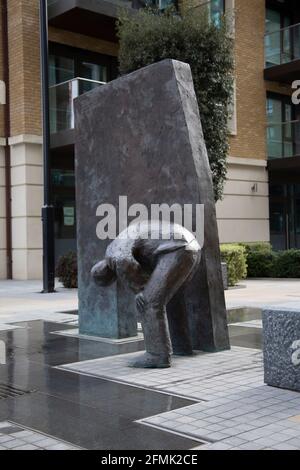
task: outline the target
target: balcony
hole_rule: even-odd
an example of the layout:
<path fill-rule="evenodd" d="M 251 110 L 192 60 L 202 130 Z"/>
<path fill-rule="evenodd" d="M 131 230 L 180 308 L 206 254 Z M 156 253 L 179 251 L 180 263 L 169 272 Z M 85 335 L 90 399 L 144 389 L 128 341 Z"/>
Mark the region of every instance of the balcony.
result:
<path fill-rule="evenodd" d="M 284 83 L 290 83 L 299 78 L 300 70 L 300 23 L 295 25 L 285 28 L 279 30 L 265 35 L 265 70 L 264 74 L 266 80 L 276 81 Z"/>
<path fill-rule="evenodd" d="M 51 86 L 49 90 L 49 97 L 50 129 L 51 135 L 62 133 L 64 134 L 68 131 L 74 129 L 74 99 L 82 94 L 92 90 L 93 89 L 106 83 L 97 81 L 80 78 L 76 78 L 65 82 Z"/>
<path fill-rule="evenodd" d="M 118 11 L 123 8 L 126 8 L 130 11 L 134 11 L 131 7 L 131 1 L 125 0 L 48 0 L 48 11 L 49 25 L 66 30 L 114 42 L 117 42 L 115 27 L 116 19 L 118 15 Z"/>

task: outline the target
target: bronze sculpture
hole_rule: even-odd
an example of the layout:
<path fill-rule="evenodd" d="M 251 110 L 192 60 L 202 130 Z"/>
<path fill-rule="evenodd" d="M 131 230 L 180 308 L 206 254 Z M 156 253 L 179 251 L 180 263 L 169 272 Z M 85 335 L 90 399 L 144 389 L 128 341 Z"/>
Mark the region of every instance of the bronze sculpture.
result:
<path fill-rule="evenodd" d="M 116 238 L 107 248 L 105 258 L 93 267 L 91 273 L 96 283 L 101 286 L 107 286 L 113 283 L 117 278 L 134 292 L 136 296 L 136 307 L 140 315 L 145 341 L 146 354 L 130 365 L 134 367 L 149 368 L 161 368 L 170 367 L 172 350 L 175 355 L 192 355 L 192 343 L 189 329 L 187 312 L 185 308 L 169 308 L 167 313 L 167 304 L 172 301 L 181 304 L 184 288 L 198 268 L 201 257 L 201 248 L 194 236 L 181 225 L 155 221 L 132 224 Z"/>

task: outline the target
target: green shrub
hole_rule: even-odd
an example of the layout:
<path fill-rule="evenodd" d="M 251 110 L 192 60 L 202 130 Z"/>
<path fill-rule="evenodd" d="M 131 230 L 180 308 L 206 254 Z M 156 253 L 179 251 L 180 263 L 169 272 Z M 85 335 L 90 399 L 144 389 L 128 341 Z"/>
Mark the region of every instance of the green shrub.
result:
<path fill-rule="evenodd" d="M 225 244 L 221 246 L 221 257 L 222 261 L 227 263 L 228 277 L 228 282 L 230 286 L 236 285 L 240 280 L 245 279 L 247 275 L 246 252 L 245 247 L 237 244 Z"/>
<path fill-rule="evenodd" d="M 78 283 L 77 276 L 77 256 L 75 252 L 70 252 L 60 257 L 56 269 L 56 275 L 62 283 L 65 288 L 77 288 Z"/>
<path fill-rule="evenodd" d="M 233 93 L 233 75 L 234 65 L 233 54 L 234 48 L 232 39 L 228 33 L 227 21 L 223 20 L 222 25 L 218 27 L 209 21 L 205 8 L 196 9 L 192 8 L 180 17 L 171 8 L 162 13 L 152 9 L 141 9 L 134 15 L 130 15 L 124 11 L 120 15 L 118 21 L 118 36 L 120 41 L 119 62 L 121 74 L 126 74 L 164 59 L 174 59 L 188 63 L 191 67 L 196 95 L 198 101 L 204 136 L 213 177 L 215 197 L 216 201 L 221 198 L 227 170 L 226 161 L 229 146 L 228 139 L 228 121 Z"/>
<path fill-rule="evenodd" d="M 266 277 L 266 278 L 275 276 L 275 270 L 277 255 L 275 252 L 270 249 L 260 249 L 256 251 L 254 250 L 249 251 L 247 254 L 248 278 L 259 278 Z"/>
<path fill-rule="evenodd" d="M 255 242 L 251 243 L 239 243 L 239 245 L 244 246 L 246 250 L 246 254 L 248 255 L 249 253 L 256 252 L 262 252 L 271 251 L 272 249 L 271 244 L 268 242 Z"/>
<path fill-rule="evenodd" d="M 282 251 L 277 253 L 276 261 L 275 266 L 275 271 L 274 276 L 280 278 L 300 278 L 300 250 L 294 249 L 290 249 L 292 250 Z"/>
<path fill-rule="evenodd" d="M 300 250 L 295 250 L 295 249 L 277 252 L 273 251 L 270 244 L 262 242 L 263 243 L 241 243 L 240 245 L 245 247 L 247 256 L 248 274 L 248 278 L 260 278 L 264 277 L 285 278 L 300 278 Z"/>

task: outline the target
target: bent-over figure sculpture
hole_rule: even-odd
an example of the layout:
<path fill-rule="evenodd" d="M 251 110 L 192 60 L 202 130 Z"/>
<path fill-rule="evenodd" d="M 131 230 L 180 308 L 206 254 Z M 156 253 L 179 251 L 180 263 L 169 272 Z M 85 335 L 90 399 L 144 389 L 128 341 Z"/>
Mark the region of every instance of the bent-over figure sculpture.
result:
<path fill-rule="evenodd" d="M 180 225 L 154 221 L 146 221 L 131 225 L 118 236 L 107 248 L 105 258 L 93 267 L 91 273 L 96 283 L 101 286 L 108 286 L 117 279 L 128 286 L 136 294 L 136 306 L 141 318 L 142 327 L 144 335 L 146 353 L 131 364 L 132 367 L 149 368 L 165 368 L 171 366 L 171 354 L 180 355 L 192 355 L 192 345 L 189 331 L 188 318 L 183 299 L 184 287 L 193 276 L 200 262 L 201 256 L 201 248 L 193 234 Z M 167 311 L 166 306 L 171 301 Z"/>

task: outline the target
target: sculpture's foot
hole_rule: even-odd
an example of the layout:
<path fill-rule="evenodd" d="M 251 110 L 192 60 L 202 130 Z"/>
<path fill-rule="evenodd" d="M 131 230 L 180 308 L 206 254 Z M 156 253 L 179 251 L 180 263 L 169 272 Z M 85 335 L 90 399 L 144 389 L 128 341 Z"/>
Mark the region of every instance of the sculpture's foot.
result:
<path fill-rule="evenodd" d="M 139 368 L 167 368 L 171 367 L 171 357 L 167 355 L 167 356 L 156 355 L 148 353 L 145 353 L 137 359 L 130 363 L 129 364 L 130 367 Z"/>

